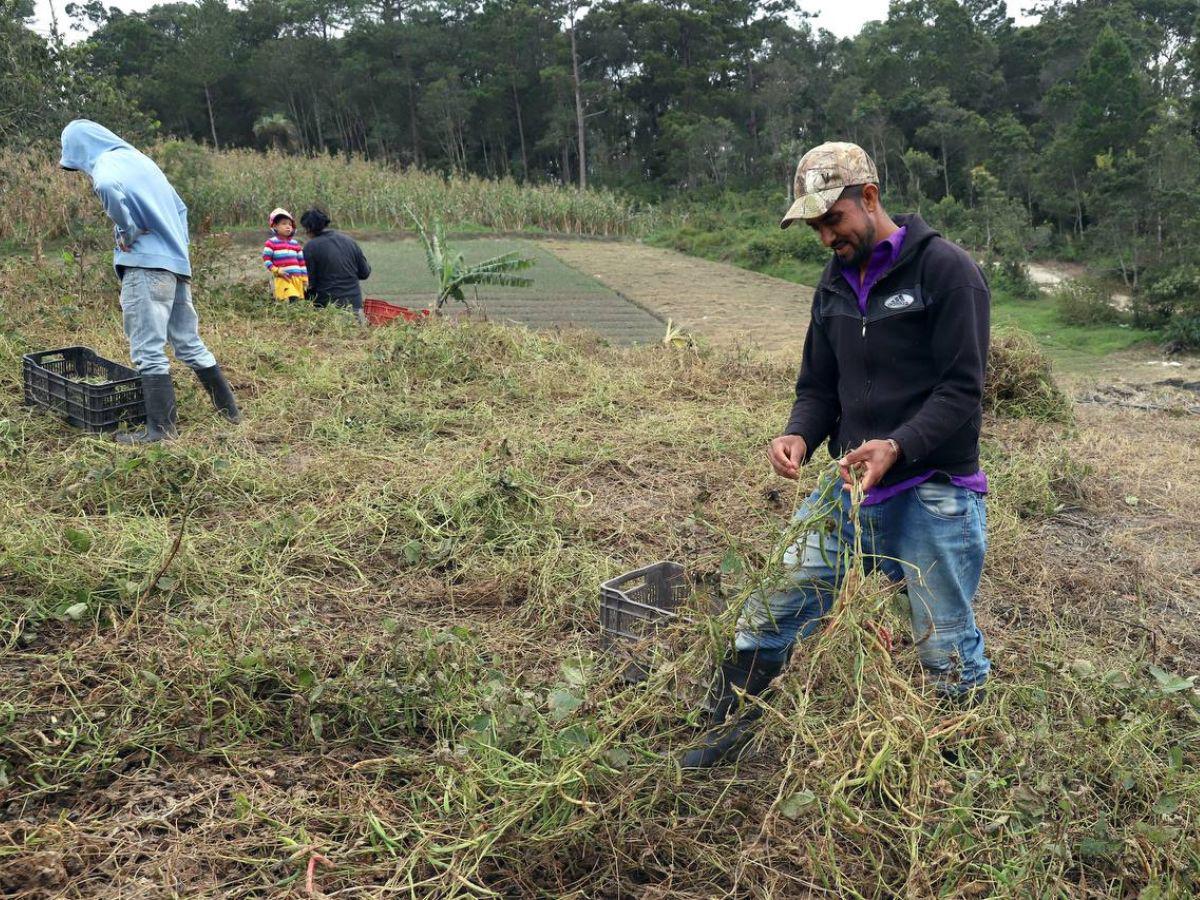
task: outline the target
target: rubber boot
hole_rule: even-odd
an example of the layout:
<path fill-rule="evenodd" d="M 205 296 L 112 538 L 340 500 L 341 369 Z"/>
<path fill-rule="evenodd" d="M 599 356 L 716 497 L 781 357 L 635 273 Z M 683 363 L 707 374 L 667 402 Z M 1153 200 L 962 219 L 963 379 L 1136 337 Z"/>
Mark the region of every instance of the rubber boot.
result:
<path fill-rule="evenodd" d="M 742 749 L 752 736 L 755 723 L 762 713 L 756 706 L 741 712 L 745 704 L 739 693 L 746 696 L 760 696 L 783 668 L 783 663 L 758 659 L 756 651 L 736 652 L 722 662 L 712 688 L 710 703 L 711 712 L 710 729 L 703 735 L 698 744 L 681 758 L 680 765 L 685 768 L 705 768 L 714 766 Z"/>
<path fill-rule="evenodd" d="M 216 410 L 229 421 L 236 424 L 241 422 L 241 416 L 231 389 L 219 365 L 214 365 L 208 368 L 195 370 L 195 374 L 210 397 Z"/>
<path fill-rule="evenodd" d="M 137 431 L 118 432 L 113 435 L 114 440 L 122 444 L 135 445 L 159 442 L 177 436 L 175 391 L 170 373 L 160 375 L 142 375 L 142 381 L 144 400 L 146 411 L 146 427 Z"/>

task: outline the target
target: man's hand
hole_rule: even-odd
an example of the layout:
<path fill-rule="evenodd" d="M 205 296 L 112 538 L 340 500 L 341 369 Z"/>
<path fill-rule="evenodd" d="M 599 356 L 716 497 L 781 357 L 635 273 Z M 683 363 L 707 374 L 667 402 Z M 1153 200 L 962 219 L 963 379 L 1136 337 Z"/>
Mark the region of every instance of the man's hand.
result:
<path fill-rule="evenodd" d="M 850 491 L 854 482 L 852 470 L 857 469 L 863 470 L 862 485 L 864 491 L 869 490 L 877 484 L 900 457 L 894 442 L 878 439 L 865 442 L 856 449 L 843 456 L 838 462 L 845 489 Z"/>
<path fill-rule="evenodd" d="M 806 443 L 802 437 L 795 435 L 784 435 L 774 439 L 769 446 L 767 452 L 768 458 L 774 470 L 778 475 L 793 480 L 798 478 L 799 468 L 807 454 Z"/>
<path fill-rule="evenodd" d="M 131 252 L 136 241 L 141 235 L 150 233 L 148 229 L 132 232 L 127 236 L 117 228 L 114 228 L 117 249 L 122 252 Z"/>

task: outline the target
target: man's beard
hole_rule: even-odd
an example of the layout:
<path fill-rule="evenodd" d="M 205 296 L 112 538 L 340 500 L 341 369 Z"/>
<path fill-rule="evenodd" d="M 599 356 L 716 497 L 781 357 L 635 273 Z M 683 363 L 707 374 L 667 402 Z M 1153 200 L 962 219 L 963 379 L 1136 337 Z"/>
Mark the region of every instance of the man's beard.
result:
<path fill-rule="evenodd" d="M 864 233 L 860 236 L 854 253 L 850 260 L 845 263 L 846 267 L 861 269 L 869 260 L 874 250 L 876 242 L 876 229 L 869 223 Z"/>

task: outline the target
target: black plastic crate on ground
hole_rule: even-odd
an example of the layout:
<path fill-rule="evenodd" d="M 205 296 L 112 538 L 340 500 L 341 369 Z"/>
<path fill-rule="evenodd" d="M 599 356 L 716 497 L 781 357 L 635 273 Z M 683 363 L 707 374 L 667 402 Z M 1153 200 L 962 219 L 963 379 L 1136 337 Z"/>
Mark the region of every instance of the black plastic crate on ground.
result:
<path fill-rule="evenodd" d="M 641 650 L 637 657 L 632 660 L 623 673 L 625 680 L 640 681 L 646 677 L 653 649 L 647 645 L 658 629 L 689 615 L 704 598 L 696 598 L 696 586 L 688 576 L 683 565 L 670 561 L 662 561 L 632 571 L 602 583 L 600 595 L 600 619 L 603 645 L 607 649 L 629 653 Z M 718 596 L 714 594 L 705 605 L 714 614 L 723 606 Z"/>
<path fill-rule="evenodd" d="M 132 426 L 144 423 L 146 418 L 141 377 L 131 368 L 103 358 L 87 347 L 69 347 L 27 354 L 23 358 L 23 377 L 25 402 L 45 409 L 64 418 L 69 424 L 94 433 L 112 430 L 121 425 Z M 83 379 L 91 379 L 101 383 L 89 383 Z"/>
<path fill-rule="evenodd" d="M 691 586 L 683 566 L 675 562 L 663 561 L 626 573 L 601 584 L 600 606 L 602 635 L 606 646 L 612 646 L 614 642 L 636 643 L 652 635 L 657 628 L 676 619 L 678 606 L 691 594 Z"/>

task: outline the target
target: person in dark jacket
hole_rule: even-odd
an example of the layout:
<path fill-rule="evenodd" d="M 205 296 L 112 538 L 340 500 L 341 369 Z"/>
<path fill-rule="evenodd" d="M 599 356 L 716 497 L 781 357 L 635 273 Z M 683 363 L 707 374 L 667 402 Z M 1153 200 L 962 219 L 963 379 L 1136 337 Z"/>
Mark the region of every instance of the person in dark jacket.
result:
<path fill-rule="evenodd" d="M 915 642 L 924 671 L 939 693 L 960 700 L 975 701 L 991 667 L 972 611 L 986 547 L 986 477 L 978 464 L 983 384 L 988 349 L 990 296 L 982 271 L 963 249 L 943 238 L 917 215 L 890 217 L 881 205 L 875 164 L 858 145 L 828 142 L 804 154 L 795 176 L 795 201 L 780 226 L 803 220 L 834 253 L 815 292 L 791 414 L 782 435 L 771 442 L 767 455 L 775 473 L 791 480 L 825 440 L 836 463 L 796 513 L 797 521 L 822 521 L 827 527 L 811 530 L 785 553 L 786 589 L 753 595 L 740 616 L 734 645 L 714 682 L 712 728 L 681 762 L 688 767 L 711 766 L 734 754 L 748 741 L 757 709 L 739 710 L 745 695 L 760 695 L 782 669 L 796 641 L 814 634 L 831 607 L 845 573 L 846 550 L 860 537 L 867 568 L 880 570 L 892 581 L 906 583 Z M 860 475 L 863 492 L 857 532 L 851 514 L 853 482 Z"/>
<path fill-rule="evenodd" d="M 301 217 L 301 223 L 310 238 L 303 248 L 309 281 L 309 294 L 318 308 L 323 308 L 332 303 L 339 307 L 352 306 L 359 321 L 363 321 L 363 297 L 359 282 L 370 277 L 371 269 L 359 245 L 349 236 L 329 228 L 330 218 L 325 212 L 317 208 L 310 208 Z"/>

